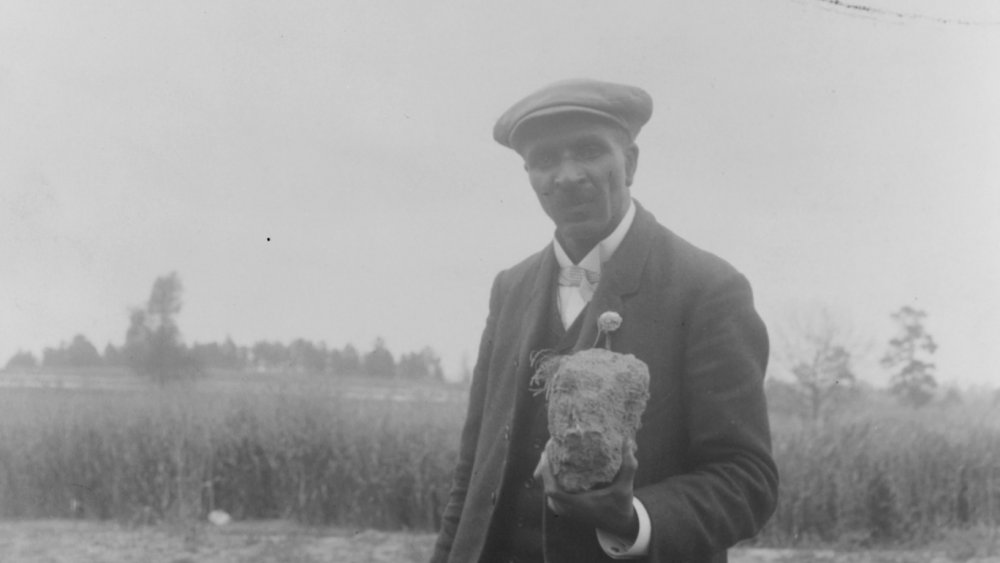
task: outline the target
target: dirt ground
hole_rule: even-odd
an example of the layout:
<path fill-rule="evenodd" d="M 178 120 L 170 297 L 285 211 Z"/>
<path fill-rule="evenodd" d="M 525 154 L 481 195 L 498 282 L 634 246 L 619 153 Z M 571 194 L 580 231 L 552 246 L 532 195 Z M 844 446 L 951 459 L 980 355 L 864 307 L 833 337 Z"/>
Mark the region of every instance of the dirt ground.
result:
<path fill-rule="evenodd" d="M 221 526 L 202 525 L 181 527 L 165 525 L 131 529 L 112 523 L 46 520 L 42 521 L 0 522 L 0 562 L 9 563 L 279 563 L 407 563 L 428 561 L 434 539 L 432 535 L 334 529 L 312 529 L 283 522 L 237 523 Z M 852 552 L 758 549 L 737 549 L 731 551 L 730 560 L 735 563 L 863 563 L 944 563 L 957 560 L 943 553 L 898 551 Z M 959 557 L 958 560 L 970 563 L 1000 563 L 1000 557 Z"/>

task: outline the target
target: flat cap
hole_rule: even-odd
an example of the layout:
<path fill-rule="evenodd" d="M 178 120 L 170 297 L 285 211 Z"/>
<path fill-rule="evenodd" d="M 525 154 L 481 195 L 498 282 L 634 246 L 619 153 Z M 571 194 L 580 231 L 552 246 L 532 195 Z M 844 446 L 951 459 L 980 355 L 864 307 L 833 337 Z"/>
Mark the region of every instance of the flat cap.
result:
<path fill-rule="evenodd" d="M 518 128 L 531 119 L 563 113 L 586 113 L 601 116 L 618 124 L 634 139 L 652 114 L 652 100 L 648 93 L 637 87 L 588 79 L 571 79 L 553 83 L 527 96 L 515 104 L 502 115 L 495 124 L 493 132 L 494 139 L 503 146 L 514 148 L 512 142 Z"/>

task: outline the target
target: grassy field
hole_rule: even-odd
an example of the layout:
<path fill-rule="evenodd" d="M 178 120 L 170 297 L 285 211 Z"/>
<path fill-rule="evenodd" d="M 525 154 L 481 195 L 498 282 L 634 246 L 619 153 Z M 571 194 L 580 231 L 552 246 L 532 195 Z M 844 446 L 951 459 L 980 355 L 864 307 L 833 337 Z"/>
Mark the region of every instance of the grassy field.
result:
<path fill-rule="evenodd" d="M 852 408 L 824 424 L 814 424 L 778 415 L 773 417 L 774 453 L 780 469 L 781 487 L 779 508 L 758 540 L 769 545 L 836 545 L 848 547 L 868 547 L 880 545 L 921 545 L 948 537 L 948 533 L 982 526 L 993 531 L 991 542 L 997 546 L 996 528 L 1000 520 L 1000 429 L 996 410 L 985 403 L 947 407 L 932 406 L 919 411 L 899 408 L 881 400 Z"/>
<path fill-rule="evenodd" d="M 0 398 L 0 518 L 81 517 L 117 520 L 124 523 L 194 518 L 219 507 L 238 519 L 286 518 L 310 524 L 334 524 L 390 529 L 433 530 L 454 461 L 457 428 L 464 414 L 460 391 L 439 388 L 434 402 L 413 400 L 397 386 L 371 387 L 361 399 L 354 384 L 300 379 L 289 382 L 257 382 L 219 391 L 217 381 L 205 389 L 198 385 L 117 391 L 48 389 L 6 390 Z"/>
<path fill-rule="evenodd" d="M 4 389 L 0 396 L 0 519 L 58 519 L 109 520 L 131 529 L 148 524 L 175 526 L 200 521 L 212 510 L 223 509 L 239 521 L 280 519 L 305 525 L 390 531 L 433 532 L 446 495 L 465 406 L 462 388 L 401 382 L 231 375 L 206 382 L 166 388 L 129 384 L 110 389 L 86 388 Z M 754 545 L 758 547 L 918 548 L 943 541 L 972 557 L 1000 550 L 1000 412 L 987 400 L 968 399 L 965 403 L 910 411 L 876 396 L 863 399 L 822 424 L 808 422 L 779 410 L 772 414 L 775 453 L 782 475 L 780 508 Z"/>
<path fill-rule="evenodd" d="M 235 523 L 224 527 L 201 526 L 187 527 L 155 526 L 128 530 L 109 523 L 90 521 L 47 521 L 0 522 L 0 561 L 15 563 L 219 563 L 424 563 L 429 560 L 435 538 L 433 534 L 328 528 L 308 528 L 280 521 Z M 736 548 L 730 551 L 729 560 L 733 563 L 944 563 L 954 561 L 969 563 L 999 563 L 1000 557 L 974 555 L 958 550 L 933 547 L 921 550 L 886 550 L 840 551 L 805 549 Z"/>

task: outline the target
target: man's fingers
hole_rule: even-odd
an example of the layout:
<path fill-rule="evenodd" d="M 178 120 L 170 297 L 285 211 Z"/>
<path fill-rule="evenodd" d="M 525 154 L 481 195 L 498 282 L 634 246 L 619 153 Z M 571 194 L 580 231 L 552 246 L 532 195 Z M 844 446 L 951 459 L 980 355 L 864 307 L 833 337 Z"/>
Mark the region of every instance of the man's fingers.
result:
<path fill-rule="evenodd" d="M 573 506 L 573 495 L 571 494 L 556 490 L 552 490 L 550 491 L 546 491 L 547 502 L 550 509 L 557 514 L 564 515 L 568 513 L 567 506 Z"/>
<path fill-rule="evenodd" d="M 538 464 L 533 474 L 535 480 L 541 479 L 546 492 L 559 490 L 547 460 L 547 454 L 543 451 Z"/>
<path fill-rule="evenodd" d="M 635 448 L 635 443 L 628 439 L 623 445 L 622 454 L 622 464 L 616 477 L 616 481 L 632 480 L 636 472 L 638 465 L 638 461 L 634 454 Z"/>
<path fill-rule="evenodd" d="M 540 457 L 539 463 L 537 465 L 533 473 L 533 478 L 536 479 L 543 478 L 546 472 L 547 466 L 547 454 L 544 450 Z"/>
<path fill-rule="evenodd" d="M 547 454 L 543 450 L 539 462 L 534 471 L 533 476 L 536 480 L 541 479 L 543 483 L 546 496 L 546 503 L 551 510 L 558 515 L 562 515 L 566 512 L 563 504 L 558 501 L 556 497 L 563 495 L 559 490 L 547 462 Z"/>

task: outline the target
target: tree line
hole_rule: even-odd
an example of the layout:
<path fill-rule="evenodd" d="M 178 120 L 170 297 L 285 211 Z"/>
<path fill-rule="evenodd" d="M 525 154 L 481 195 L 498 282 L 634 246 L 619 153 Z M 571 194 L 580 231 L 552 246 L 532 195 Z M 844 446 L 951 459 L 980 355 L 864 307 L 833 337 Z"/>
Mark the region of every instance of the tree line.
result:
<path fill-rule="evenodd" d="M 209 369 L 264 372 L 273 371 L 382 377 L 399 377 L 443 380 L 440 358 L 431 347 L 394 357 L 381 337 L 376 339 L 371 350 L 362 353 L 350 344 L 337 348 L 300 338 L 288 342 L 259 341 L 250 346 L 239 346 L 229 338 L 222 342 L 183 344 L 176 318 L 182 307 L 183 286 L 177 273 L 171 273 L 155 279 L 147 304 L 131 309 L 124 343 L 119 347 L 109 343 L 101 354 L 82 333 L 57 348 L 45 348 L 40 361 L 29 352 L 18 352 L 6 363 L 6 369 L 123 367 L 161 382 L 199 375 Z M 858 383 L 853 363 L 861 347 L 846 328 L 823 311 L 810 322 L 796 328 L 782 341 L 777 363 L 793 376 L 793 382 L 786 391 L 805 408 L 807 417 L 817 421 L 845 402 L 857 397 Z M 882 367 L 890 371 L 889 391 L 902 404 L 916 408 L 928 404 L 935 396 L 937 384 L 933 356 L 938 346 L 925 327 L 926 312 L 906 305 L 889 315 L 897 328 L 897 334 L 890 339 L 880 360 Z"/>
<path fill-rule="evenodd" d="M 294 339 L 287 344 L 277 341 L 259 341 L 249 346 L 237 345 L 229 336 L 222 342 L 183 344 L 176 318 L 181 309 L 183 286 L 177 273 L 171 273 L 156 279 L 146 306 L 131 308 L 124 343 L 118 347 L 109 342 L 101 353 L 85 335 L 79 333 L 69 341 L 43 350 L 40 358 L 27 351 L 18 351 L 7 361 L 5 369 L 11 371 L 17 370 L 112 367 L 129 369 L 162 382 L 202 375 L 209 369 L 220 370 L 270 372 L 289 372 L 349 376 L 358 375 L 443 380 L 444 376 L 439 355 L 429 346 L 418 351 L 401 354 L 398 358 L 390 351 L 383 338 L 377 338 L 370 350 L 362 353 L 351 344 L 338 348 L 300 338 Z"/>

